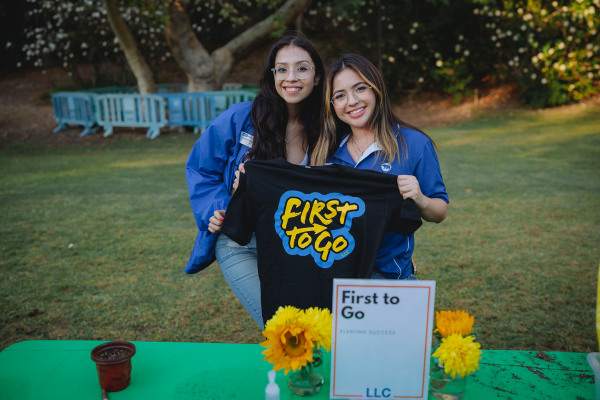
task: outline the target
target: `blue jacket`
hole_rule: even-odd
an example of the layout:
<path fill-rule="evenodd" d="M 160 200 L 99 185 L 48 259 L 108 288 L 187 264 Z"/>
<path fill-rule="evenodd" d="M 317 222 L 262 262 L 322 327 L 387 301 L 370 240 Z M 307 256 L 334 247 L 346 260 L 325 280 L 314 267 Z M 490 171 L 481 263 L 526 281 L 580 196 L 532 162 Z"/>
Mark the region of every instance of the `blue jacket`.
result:
<path fill-rule="evenodd" d="M 404 161 L 397 158 L 391 163 L 385 161 L 382 156 L 378 158 L 380 150 L 376 142 L 366 149 L 358 163 L 354 162 L 348 151 L 346 145 L 350 134 L 344 137 L 335 153 L 327 162 L 350 166 L 360 169 L 368 169 L 396 175 L 412 175 L 416 177 L 422 192 L 426 196 L 432 198 L 440 198 L 449 204 L 449 198 L 443 180 L 437 155 L 432 143 L 426 136 L 417 131 L 401 127 L 400 130 L 406 142 L 408 154 L 408 160 Z M 375 268 L 385 277 L 389 279 L 405 279 L 412 273 L 411 258 L 415 247 L 414 234 L 407 237 L 394 233 L 387 233 L 378 253 Z M 397 129 L 395 131 L 399 147 L 401 144 Z"/>
<path fill-rule="evenodd" d="M 218 235 L 208 231 L 209 220 L 216 210 L 225 210 L 231 199 L 230 194 L 235 177 L 235 172 L 245 155 L 251 148 L 239 142 L 244 131 L 249 136 L 253 134 L 253 129 L 250 116 L 252 102 L 244 102 L 231 105 L 228 110 L 218 116 L 202 135 L 195 144 L 187 161 L 186 168 L 186 176 L 192 210 L 199 230 L 196 239 L 192 253 L 185 269 L 186 273 L 191 274 L 199 272 L 215 261 L 215 245 Z"/>

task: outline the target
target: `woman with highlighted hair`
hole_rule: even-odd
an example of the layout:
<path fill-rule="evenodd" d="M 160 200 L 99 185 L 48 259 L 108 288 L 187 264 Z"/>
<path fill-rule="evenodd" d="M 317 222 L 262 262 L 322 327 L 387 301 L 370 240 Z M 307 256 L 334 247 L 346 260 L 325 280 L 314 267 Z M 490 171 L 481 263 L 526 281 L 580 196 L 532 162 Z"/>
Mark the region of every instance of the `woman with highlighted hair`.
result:
<path fill-rule="evenodd" d="M 352 54 L 343 56 L 332 64 L 324 78 L 325 94 L 323 116 L 323 129 L 312 154 L 312 165 L 316 166 L 333 163 L 397 175 L 398 188 L 404 199 L 413 198 L 424 221 L 441 223 L 446 217 L 449 200 L 442 177 L 436 152 L 437 146 L 429 136 L 417 128 L 400 120 L 392 110 L 382 75 L 374 65 L 362 56 Z M 416 267 L 412 261 L 414 246 L 414 234 L 406 237 L 396 233 L 387 233 L 378 254 L 372 278 L 385 279 L 416 279 Z"/>

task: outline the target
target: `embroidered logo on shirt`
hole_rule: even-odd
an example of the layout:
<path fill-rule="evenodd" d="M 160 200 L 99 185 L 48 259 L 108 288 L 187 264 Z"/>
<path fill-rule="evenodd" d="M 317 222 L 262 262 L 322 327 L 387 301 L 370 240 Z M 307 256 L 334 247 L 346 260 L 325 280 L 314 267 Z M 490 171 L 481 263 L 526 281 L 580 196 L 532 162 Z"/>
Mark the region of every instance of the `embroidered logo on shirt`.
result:
<path fill-rule="evenodd" d="M 288 254 L 304 256 L 312 255 L 317 265 L 322 268 L 329 268 L 335 260 L 343 259 L 353 251 L 355 244 L 354 238 L 349 233 L 353 219 L 362 215 L 365 210 L 365 203 L 360 198 L 334 193 L 325 195 L 318 193 L 305 194 L 297 191 L 288 191 L 281 197 L 275 216 L 275 229 L 282 241 L 283 247 Z"/>
<path fill-rule="evenodd" d="M 392 167 L 391 167 L 390 163 L 386 163 L 388 162 L 385 163 L 381 165 L 381 169 L 385 172 L 389 172 L 390 171 Z"/>

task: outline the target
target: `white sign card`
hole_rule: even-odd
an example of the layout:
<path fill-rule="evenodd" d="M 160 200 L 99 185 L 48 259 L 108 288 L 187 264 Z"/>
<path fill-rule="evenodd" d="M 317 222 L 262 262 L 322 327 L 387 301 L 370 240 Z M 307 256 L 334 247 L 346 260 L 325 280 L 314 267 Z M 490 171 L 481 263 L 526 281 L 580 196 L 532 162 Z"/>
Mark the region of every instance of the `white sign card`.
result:
<path fill-rule="evenodd" d="M 392 399 L 396 398 L 427 399 L 433 325 L 435 290 L 435 281 L 430 281 L 334 279 L 333 294 L 333 321 L 330 399 Z"/>

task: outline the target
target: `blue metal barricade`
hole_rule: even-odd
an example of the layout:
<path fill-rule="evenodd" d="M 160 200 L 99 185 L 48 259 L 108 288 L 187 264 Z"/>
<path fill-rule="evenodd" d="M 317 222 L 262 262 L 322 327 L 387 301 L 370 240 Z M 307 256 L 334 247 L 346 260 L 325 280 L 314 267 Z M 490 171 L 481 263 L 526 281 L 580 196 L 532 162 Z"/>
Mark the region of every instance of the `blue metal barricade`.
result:
<path fill-rule="evenodd" d="M 89 94 L 74 92 L 58 92 L 51 95 L 54 112 L 54 116 L 59 125 L 52 131 L 55 133 L 61 130 L 68 129 L 67 124 L 72 124 L 85 127 L 80 136 L 84 136 L 97 130 L 96 122 L 94 113 L 93 96 Z"/>
<path fill-rule="evenodd" d="M 167 125 L 194 126 L 194 133 L 199 133 L 199 129 L 203 132 L 216 118 L 215 104 L 215 100 L 213 96 L 202 93 L 162 93 L 158 95 L 162 97 L 166 100 L 167 110 Z"/>
<path fill-rule="evenodd" d="M 250 91 L 238 90 L 235 91 L 211 91 L 203 92 L 201 93 L 212 95 L 215 99 L 215 108 L 217 116 L 226 110 L 232 104 L 252 100 L 258 95 Z"/>
<path fill-rule="evenodd" d="M 260 87 L 257 85 L 250 84 L 246 84 L 241 87 L 241 91 L 242 90 L 250 91 L 257 94 L 260 92 Z"/>
<path fill-rule="evenodd" d="M 147 137 L 154 140 L 160 133 L 160 128 L 165 126 L 167 122 L 165 100 L 161 97 L 157 95 L 121 94 L 94 95 L 94 104 L 97 123 L 104 128 L 104 137 L 111 135 L 114 127 L 148 127 Z"/>

